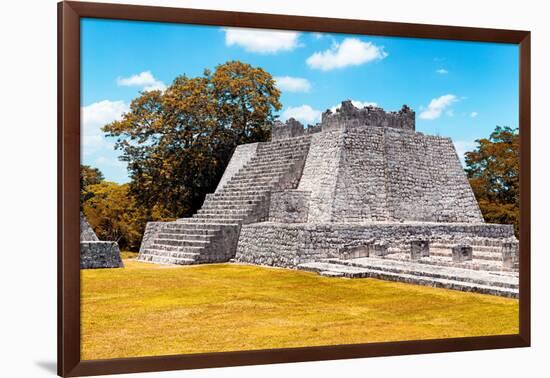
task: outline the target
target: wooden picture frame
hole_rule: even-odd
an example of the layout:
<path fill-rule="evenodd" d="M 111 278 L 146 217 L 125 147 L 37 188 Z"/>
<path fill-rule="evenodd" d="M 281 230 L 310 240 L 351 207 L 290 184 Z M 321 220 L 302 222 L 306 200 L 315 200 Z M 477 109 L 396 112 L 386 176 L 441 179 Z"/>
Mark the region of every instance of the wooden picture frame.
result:
<path fill-rule="evenodd" d="M 398 355 L 518 347 L 529 347 L 530 341 L 530 120 L 530 32 L 522 31 L 386 22 L 206 10 L 76 2 L 60 2 L 58 6 L 58 375 L 63 376 L 76 376 L 157 371 L 214 367 Z M 214 353 L 88 361 L 80 360 L 79 196 L 80 130 L 80 18 L 98 18 L 239 27 L 279 29 L 302 31 L 329 32 L 515 44 L 519 45 L 520 68 L 519 83 L 520 170 L 521 209 L 520 259 L 519 334 L 510 335 L 394 342 Z"/>

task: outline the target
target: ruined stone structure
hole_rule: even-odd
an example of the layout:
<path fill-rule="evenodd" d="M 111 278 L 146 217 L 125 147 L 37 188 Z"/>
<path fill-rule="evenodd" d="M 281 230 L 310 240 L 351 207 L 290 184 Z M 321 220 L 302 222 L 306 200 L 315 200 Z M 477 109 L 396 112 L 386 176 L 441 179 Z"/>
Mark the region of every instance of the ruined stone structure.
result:
<path fill-rule="evenodd" d="M 100 241 L 82 213 L 80 213 L 80 269 L 105 268 L 118 268 L 124 266 L 120 256 L 120 253 L 118 243 L 113 241 Z"/>
<path fill-rule="evenodd" d="M 376 107 L 357 108 L 345 100 L 336 112 L 325 111 L 319 124 L 305 128 L 295 120 L 274 124 L 272 141 L 238 146 L 215 192 L 208 195 L 200 211 L 192 217 L 166 223 L 150 222 L 147 227 L 139 255 L 141 261 L 172 264 L 189 264 L 230 261 L 293 268 L 315 271 L 328 276 L 369 277 L 513 297 L 518 294 L 518 244 L 511 225 L 485 224 L 451 140 L 447 138 L 425 135 L 415 131 L 415 113 L 405 105 L 399 112 L 388 112 Z"/>

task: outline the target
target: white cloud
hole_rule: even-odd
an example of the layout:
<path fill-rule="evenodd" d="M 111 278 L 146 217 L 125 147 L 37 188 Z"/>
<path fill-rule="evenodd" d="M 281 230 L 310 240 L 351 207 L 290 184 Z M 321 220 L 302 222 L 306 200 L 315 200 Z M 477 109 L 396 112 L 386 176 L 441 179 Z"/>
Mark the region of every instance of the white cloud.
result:
<path fill-rule="evenodd" d="M 470 113 L 470 117 L 473 118 L 477 117 L 478 114 L 479 113 L 474 111 Z"/>
<path fill-rule="evenodd" d="M 306 61 L 309 67 L 314 69 L 318 69 L 325 71 L 364 64 L 372 61 L 385 58 L 388 54 L 383 51 L 383 47 L 377 46 L 369 42 L 364 42 L 356 38 L 345 38 L 340 44 L 336 43 L 329 49 L 322 52 L 317 52 L 310 56 Z"/>
<path fill-rule="evenodd" d="M 473 151 L 477 146 L 476 142 L 475 141 L 465 140 L 458 140 L 453 142 L 458 156 L 463 166 L 465 166 L 465 159 L 464 155 L 466 152 Z"/>
<path fill-rule="evenodd" d="M 160 90 L 162 91 L 166 89 L 166 85 L 161 81 L 156 79 L 150 71 L 143 71 L 141 73 L 127 77 L 121 77 L 117 78 L 117 86 L 134 86 L 141 87 L 145 91 Z"/>
<path fill-rule="evenodd" d="M 256 29 L 234 28 L 222 28 L 225 33 L 225 42 L 227 46 L 231 46 L 236 45 L 241 47 L 250 52 L 265 54 L 273 54 L 282 51 L 289 51 L 294 49 L 299 46 L 299 33 L 291 31 L 266 30 Z"/>
<path fill-rule="evenodd" d="M 308 105 L 302 105 L 295 107 L 289 107 L 283 112 L 282 117 L 283 120 L 286 120 L 290 118 L 294 118 L 299 121 L 303 123 L 314 123 L 320 121 L 322 111 L 315 109 Z"/>
<path fill-rule="evenodd" d="M 129 106 L 124 101 L 116 101 L 104 100 L 81 107 L 81 138 L 84 154 L 87 155 L 101 148 L 111 146 L 104 137 L 104 133 L 100 129 L 105 125 L 121 118 L 122 114 L 129 110 Z"/>
<path fill-rule="evenodd" d="M 325 34 L 318 32 L 314 32 L 312 35 L 314 39 L 322 39 L 324 36 L 325 38 Z"/>
<path fill-rule="evenodd" d="M 291 92 L 309 92 L 311 88 L 311 84 L 308 80 L 304 78 L 285 76 L 275 77 L 276 84 L 280 90 Z"/>
<path fill-rule="evenodd" d="M 447 94 L 431 100 L 427 108 L 420 113 L 420 119 L 431 120 L 436 119 L 440 117 L 443 111 L 447 108 L 452 104 L 457 101 L 457 97 L 452 94 Z"/>
<path fill-rule="evenodd" d="M 377 107 L 377 103 L 375 102 L 370 102 L 364 101 L 366 102 L 355 100 L 351 100 L 352 104 L 356 107 L 359 108 L 363 108 L 369 106 Z M 337 111 L 335 110 L 338 109 L 341 107 L 341 102 L 340 104 L 333 106 L 330 109 L 333 113 Z"/>
<path fill-rule="evenodd" d="M 439 69 L 438 70 L 437 68 L 436 73 L 443 75 L 447 74 L 450 72 L 446 69 L 442 68 Z"/>

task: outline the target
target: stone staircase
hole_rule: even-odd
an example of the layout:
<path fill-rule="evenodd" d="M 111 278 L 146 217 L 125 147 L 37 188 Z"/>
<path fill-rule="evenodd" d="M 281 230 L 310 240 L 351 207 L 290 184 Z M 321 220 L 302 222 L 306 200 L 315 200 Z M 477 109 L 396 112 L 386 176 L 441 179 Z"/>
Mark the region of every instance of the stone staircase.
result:
<path fill-rule="evenodd" d="M 310 136 L 304 136 L 259 144 L 255 155 L 221 188 L 213 194 L 208 194 L 200 210 L 190 218 L 182 218 L 164 225 L 150 244 L 139 253 L 138 261 L 165 264 L 185 265 L 228 261 L 234 257 L 241 225 L 266 220 L 268 215 L 269 196 L 272 190 L 297 188 L 306 157 L 309 150 Z"/>
<path fill-rule="evenodd" d="M 519 285 L 518 274 L 514 272 L 497 272 L 466 269 L 457 267 L 432 265 L 417 262 L 393 260 L 392 259 L 367 257 L 348 260 L 328 259 L 321 261 L 301 264 L 297 267 L 302 270 L 316 272 L 324 276 L 331 277 L 360 278 L 373 278 L 392 281 L 417 284 L 427 286 L 502 296 L 506 297 L 517 298 L 519 294 Z"/>

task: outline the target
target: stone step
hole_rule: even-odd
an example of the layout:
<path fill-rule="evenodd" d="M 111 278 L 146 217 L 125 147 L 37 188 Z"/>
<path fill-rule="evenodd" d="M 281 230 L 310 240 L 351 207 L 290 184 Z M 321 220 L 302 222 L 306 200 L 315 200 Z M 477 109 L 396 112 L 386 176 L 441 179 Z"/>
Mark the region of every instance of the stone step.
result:
<path fill-rule="evenodd" d="M 259 200 L 265 198 L 266 194 L 266 191 L 252 191 L 254 192 L 246 191 L 227 191 L 222 190 L 222 191 L 215 193 L 213 196 L 214 199 L 233 200 Z"/>
<path fill-rule="evenodd" d="M 188 228 L 183 228 L 176 230 L 168 230 L 170 231 L 163 230 L 160 235 L 168 235 L 172 237 L 177 236 L 175 235 L 182 236 L 188 236 L 195 235 L 200 236 L 206 238 L 211 238 L 215 236 L 219 233 L 221 229 L 214 229 L 195 227 Z M 204 225 L 204 223 L 199 223 L 196 225 Z"/>
<path fill-rule="evenodd" d="M 253 206 L 257 205 L 262 201 L 260 200 L 248 200 L 250 199 L 242 200 L 233 200 L 209 199 L 205 201 L 205 205 L 218 205 L 222 206 L 226 205 L 245 206 Z"/>
<path fill-rule="evenodd" d="M 271 182 L 267 183 L 263 182 L 252 182 L 248 183 L 236 182 L 231 181 L 222 187 L 221 191 L 227 192 L 235 190 L 242 191 L 263 191 L 270 190 L 272 186 L 276 184 L 275 182 L 271 183 Z"/>
<path fill-rule="evenodd" d="M 148 255 L 161 257 L 165 257 L 179 259 L 191 259 L 196 260 L 200 255 L 200 253 L 190 252 L 182 252 L 178 251 L 164 250 L 152 248 L 146 248 L 143 254 Z"/>
<path fill-rule="evenodd" d="M 519 282 L 515 275 L 504 273 L 477 271 L 453 267 L 447 267 L 428 265 L 415 262 L 395 261 L 384 259 L 370 258 L 361 258 L 346 260 L 332 259 L 326 260 L 332 263 L 363 268 L 377 269 L 394 273 L 401 273 L 436 278 L 441 278 L 485 285 L 512 288 L 518 288 Z"/>
<path fill-rule="evenodd" d="M 261 148 L 256 151 L 255 157 L 260 156 L 272 156 L 278 153 L 281 154 L 294 154 L 299 153 L 303 154 L 307 151 L 308 147 L 304 145 L 299 146 L 295 145 L 290 145 L 286 146 L 274 146 L 271 148 Z"/>
<path fill-rule="evenodd" d="M 298 161 L 304 158 L 302 157 L 288 157 L 290 158 L 278 159 L 276 160 L 267 158 L 263 158 L 256 160 L 250 160 L 244 168 L 262 168 L 266 167 L 279 168 L 287 168 Z"/>
<path fill-rule="evenodd" d="M 288 167 L 287 166 L 281 167 L 275 167 L 268 165 L 264 165 L 266 166 L 245 166 L 235 174 L 247 173 L 246 174 L 251 176 L 256 174 L 260 175 L 265 174 L 282 174 L 287 172 L 288 171 Z"/>
<path fill-rule="evenodd" d="M 209 230 L 202 230 L 205 233 L 196 232 L 201 230 L 191 229 L 183 232 L 171 233 L 159 233 L 158 236 L 159 239 L 187 240 L 209 241 L 215 236 L 217 232 L 213 233 L 208 233 Z"/>
<path fill-rule="evenodd" d="M 221 194 L 231 194 L 248 195 L 252 196 L 261 195 L 265 195 L 267 189 L 244 189 L 242 190 L 232 189 L 226 186 L 219 192 L 215 193 L 214 192 L 214 197 Z"/>
<path fill-rule="evenodd" d="M 325 276 L 329 271 L 332 276 L 351 278 L 374 278 L 384 280 L 409 283 L 417 284 L 427 286 L 487 294 L 496 295 L 507 297 L 517 298 L 519 294 L 518 288 L 513 288 L 480 284 L 444 278 L 439 278 L 403 273 L 397 273 L 381 269 L 362 267 L 358 267 L 322 262 L 303 263 L 297 267 L 300 269 L 319 273 L 323 271 Z"/>
<path fill-rule="evenodd" d="M 249 183 L 247 184 L 253 183 L 251 184 L 257 183 L 268 184 L 272 182 L 280 179 L 282 175 L 267 175 L 263 177 L 253 177 L 250 175 L 243 175 L 238 177 L 234 177 L 227 183 Z"/>
<path fill-rule="evenodd" d="M 241 224 L 242 220 L 238 219 L 222 219 L 218 217 L 216 218 L 211 218 L 195 217 L 197 218 L 193 218 L 195 223 L 200 224 L 207 224 L 215 222 L 217 224 L 219 224 L 225 226 L 238 226 Z"/>
<path fill-rule="evenodd" d="M 216 196 L 214 201 L 233 201 L 231 200 L 240 201 L 261 201 L 265 200 L 265 195 L 259 196 L 254 196 L 244 195 L 236 193 L 221 193 L 217 196 Z"/>
<path fill-rule="evenodd" d="M 242 216 L 247 216 L 250 214 L 250 210 L 246 209 L 235 209 L 213 208 L 202 208 L 194 215 L 203 214 L 213 214 L 225 216 L 233 216 L 237 217 Z"/>
<path fill-rule="evenodd" d="M 184 246 L 201 247 L 203 248 L 209 245 L 210 240 L 201 240 L 181 239 L 163 238 L 159 237 L 154 240 L 154 245 L 180 246 Z"/>
<path fill-rule="evenodd" d="M 188 245 L 180 246 L 174 245 L 158 244 L 157 245 L 156 240 L 154 240 L 151 245 L 150 248 L 155 250 L 164 251 L 178 252 L 183 253 L 189 253 L 198 254 L 202 252 L 205 248 L 205 246 L 186 246 Z"/>
<path fill-rule="evenodd" d="M 206 221 L 204 219 L 194 218 L 182 218 L 185 219 L 180 222 L 190 226 L 192 226 L 197 229 L 202 229 L 200 228 L 205 227 L 211 230 L 215 230 L 220 231 L 222 227 L 234 226 L 236 227 L 240 225 L 240 223 L 229 223 L 225 221 L 219 222 L 214 220 Z"/>
<path fill-rule="evenodd" d="M 255 208 L 261 201 L 255 201 L 251 202 L 247 201 L 225 201 L 219 200 L 217 201 L 205 201 L 205 202 L 201 209 L 245 209 L 250 210 Z"/>
<path fill-rule="evenodd" d="M 231 215 L 217 214 L 201 213 L 199 214 L 195 214 L 193 219 L 200 220 L 210 221 L 210 222 L 214 220 L 218 222 L 227 222 L 240 223 L 245 218 L 244 214 L 243 216 L 234 215 L 234 216 Z"/>
<path fill-rule="evenodd" d="M 197 263 L 197 261 L 193 259 L 182 259 L 166 257 L 162 257 L 154 255 L 141 254 L 137 259 L 137 261 L 151 263 L 167 265 L 192 265 Z"/>
<path fill-rule="evenodd" d="M 496 261 L 502 261 L 502 253 L 496 253 L 484 251 L 483 252 L 473 250 L 473 259 L 483 260 Z M 452 251 L 447 249 L 431 248 L 430 246 L 430 256 L 441 256 L 452 257 Z"/>
<path fill-rule="evenodd" d="M 503 271 L 513 271 L 503 267 L 500 261 L 485 260 L 477 259 L 474 255 L 474 260 L 467 261 L 460 263 L 452 261 L 452 255 L 444 256 L 438 256 L 433 254 L 429 257 L 414 261 L 416 262 L 429 265 L 448 267 L 457 267 L 472 270 L 481 270 L 498 272 Z M 406 261 L 410 261 L 410 253 L 395 253 L 385 256 L 384 258 L 389 260 Z"/>
<path fill-rule="evenodd" d="M 279 149 L 290 148 L 294 147 L 295 148 L 309 148 L 310 144 L 310 139 L 288 138 L 290 139 L 278 140 L 280 141 L 267 142 L 258 146 L 257 153 L 262 153 L 267 151 L 271 151 Z"/>
<path fill-rule="evenodd" d="M 206 223 L 208 224 L 202 223 L 197 223 L 194 218 L 179 218 L 176 222 L 169 225 L 165 226 L 162 231 L 175 231 L 177 232 L 185 230 L 196 230 L 198 229 L 203 230 L 214 231 L 218 231 L 226 224 L 222 224 L 214 222 Z"/>
<path fill-rule="evenodd" d="M 252 177 L 244 176 L 235 178 L 235 177 L 228 181 L 226 185 L 231 184 L 238 184 L 257 185 L 261 184 L 265 186 L 270 186 L 278 182 L 283 177 L 282 173 L 281 175 L 275 175 L 277 176 L 271 175 L 268 179 L 267 177 L 259 179 Z"/>
<path fill-rule="evenodd" d="M 472 249 L 474 253 L 477 252 L 488 252 L 498 254 L 502 253 L 501 252 L 501 247 L 499 246 L 490 246 L 472 245 Z M 446 249 L 450 251 L 452 247 L 452 246 L 457 243 L 450 243 L 446 244 L 440 243 L 430 243 L 430 248 L 442 249 Z"/>
<path fill-rule="evenodd" d="M 310 141 L 301 141 L 287 140 L 289 141 L 284 143 L 278 144 L 274 143 L 270 144 L 260 145 L 256 152 L 259 153 L 263 153 L 275 151 L 279 150 L 292 149 L 309 149 Z"/>
<path fill-rule="evenodd" d="M 297 152 L 295 151 L 287 153 L 278 151 L 273 153 L 267 154 L 259 154 L 249 160 L 248 164 L 253 164 L 259 162 L 283 163 L 285 163 L 289 161 L 293 161 L 298 160 L 303 158 L 305 154 L 301 152 Z"/>
<path fill-rule="evenodd" d="M 244 168 L 248 169 L 252 171 L 255 169 L 260 170 L 265 168 L 280 169 L 287 169 L 294 163 L 300 159 L 296 159 L 287 161 L 264 161 L 263 159 L 255 161 L 251 160 Z"/>

